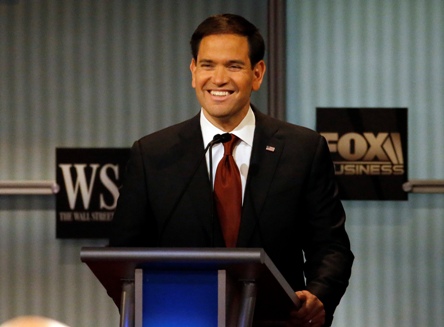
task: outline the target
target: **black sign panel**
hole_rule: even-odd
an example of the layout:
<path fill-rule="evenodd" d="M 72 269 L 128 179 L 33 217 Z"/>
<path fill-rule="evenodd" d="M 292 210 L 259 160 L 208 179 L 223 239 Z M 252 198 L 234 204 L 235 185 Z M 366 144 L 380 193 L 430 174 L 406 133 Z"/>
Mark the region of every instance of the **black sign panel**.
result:
<path fill-rule="evenodd" d="M 317 108 L 317 131 L 326 138 L 335 166 L 335 173 L 338 181 L 341 198 L 345 200 L 407 200 L 408 194 L 402 190 L 402 186 L 407 180 L 407 116 L 408 110 L 404 108 Z"/>
<path fill-rule="evenodd" d="M 56 238 L 108 238 L 109 225 L 113 217 L 125 168 L 130 152 L 130 148 L 57 148 L 56 153 L 56 180 L 60 189 L 56 197 Z"/>

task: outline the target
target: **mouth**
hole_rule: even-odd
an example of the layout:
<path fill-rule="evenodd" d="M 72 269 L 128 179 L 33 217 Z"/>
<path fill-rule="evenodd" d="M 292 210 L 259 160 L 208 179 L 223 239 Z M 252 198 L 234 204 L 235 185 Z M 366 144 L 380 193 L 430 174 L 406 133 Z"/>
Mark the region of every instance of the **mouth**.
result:
<path fill-rule="evenodd" d="M 232 94 L 234 92 L 232 91 L 228 91 L 214 90 L 210 90 L 209 92 L 212 96 L 217 97 L 222 97 L 220 98 L 226 97 Z"/>

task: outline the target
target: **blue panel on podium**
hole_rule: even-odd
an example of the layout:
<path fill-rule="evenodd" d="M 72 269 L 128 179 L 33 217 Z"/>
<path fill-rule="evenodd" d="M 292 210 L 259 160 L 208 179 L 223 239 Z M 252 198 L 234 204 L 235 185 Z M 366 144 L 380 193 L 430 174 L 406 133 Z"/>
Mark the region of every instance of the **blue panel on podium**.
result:
<path fill-rule="evenodd" d="M 218 320 L 218 278 L 217 271 L 174 271 L 143 271 L 143 298 L 142 315 L 143 327 L 186 327 L 217 326 Z"/>

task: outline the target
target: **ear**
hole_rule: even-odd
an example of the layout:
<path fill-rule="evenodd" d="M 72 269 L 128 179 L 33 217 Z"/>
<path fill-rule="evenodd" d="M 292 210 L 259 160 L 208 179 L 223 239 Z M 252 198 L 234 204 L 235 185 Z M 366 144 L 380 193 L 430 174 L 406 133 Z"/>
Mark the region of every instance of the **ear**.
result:
<path fill-rule="evenodd" d="M 194 57 L 191 61 L 190 65 L 190 69 L 192 77 L 192 87 L 194 88 L 196 87 L 195 78 L 196 63 L 194 59 Z"/>
<path fill-rule="evenodd" d="M 258 62 L 253 69 L 253 77 L 252 90 L 255 91 L 259 90 L 263 80 L 265 74 L 266 68 L 265 62 L 262 60 Z"/>

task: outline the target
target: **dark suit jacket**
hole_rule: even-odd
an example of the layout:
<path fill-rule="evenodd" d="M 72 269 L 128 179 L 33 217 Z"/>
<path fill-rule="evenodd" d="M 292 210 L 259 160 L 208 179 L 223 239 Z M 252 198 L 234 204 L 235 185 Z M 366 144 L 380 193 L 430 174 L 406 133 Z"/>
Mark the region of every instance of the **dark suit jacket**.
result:
<path fill-rule="evenodd" d="M 324 304 L 329 321 L 347 286 L 353 260 L 348 237 L 344 228 L 345 214 L 337 193 L 332 162 L 325 140 L 317 133 L 308 129 L 279 121 L 254 110 L 256 119 L 256 126 L 242 213 L 238 247 L 259 247 L 263 248 L 294 290 L 307 289 L 319 297 Z M 114 218 L 110 241 L 110 246 L 173 247 L 224 247 L 220 226 L 211 214 L 211 187 L 203 154 L 204 146 L 200 127 L 199 114 L 191 119 L 147 136 L 134 143 Z"/>

